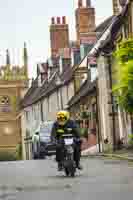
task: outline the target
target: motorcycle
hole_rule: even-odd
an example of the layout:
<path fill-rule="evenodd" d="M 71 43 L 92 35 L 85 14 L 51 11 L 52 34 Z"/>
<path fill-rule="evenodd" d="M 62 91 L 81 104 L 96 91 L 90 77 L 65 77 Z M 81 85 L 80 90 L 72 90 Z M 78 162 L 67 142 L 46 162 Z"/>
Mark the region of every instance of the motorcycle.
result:
<path fill-rule="evenodd" d="M 75 175 L 76 169 L 76 165 L 74 159 L 74 150 L 75 140 L 72 134 L 65 134 L 67 135 L 62 135 L 63 144 L 64 148 L 64 158 L 62 164 L 63 168 L 67 177 L 68 176 L 74 177 Z"/>

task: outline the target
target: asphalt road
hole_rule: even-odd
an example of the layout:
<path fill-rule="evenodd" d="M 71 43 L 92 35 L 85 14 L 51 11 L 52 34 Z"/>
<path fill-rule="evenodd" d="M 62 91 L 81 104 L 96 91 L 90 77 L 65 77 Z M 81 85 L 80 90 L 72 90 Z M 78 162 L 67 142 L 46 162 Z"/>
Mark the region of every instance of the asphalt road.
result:
<path fill-rule="evenodd" d="M 0 162 L 0 200 L 61 200 L 82 200 L 82 199 L 86 200 L 90 199 L 95 200 L 133 200 L 133 165 L 125 161 L 98 159 L 87 158 L 82 160 L 82 162 L 84 169 L 82 172 L 78 172 L 75 178 L 66 178 L 62 172 L 58 173 L 56 169 L 56 164 L 53 160 L 31 161 L 14 162 L 4 163 Z"/>

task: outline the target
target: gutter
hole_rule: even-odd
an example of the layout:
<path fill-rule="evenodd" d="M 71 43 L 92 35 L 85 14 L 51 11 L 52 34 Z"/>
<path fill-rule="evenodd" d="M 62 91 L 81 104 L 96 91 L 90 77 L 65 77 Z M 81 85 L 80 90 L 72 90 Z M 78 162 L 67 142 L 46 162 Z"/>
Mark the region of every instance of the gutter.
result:
<path fill-rule="evenodd" d="M 96 56 L 100 53 L 99 52 L 103 50 L 108 42 L 111 42 L 112 37 L 111 35 L 111 31 L 114 26 L 115 26 L 115 22 L 117 22 L 117 20 L 121 20 L 120 17 L 123 17 L 123 19 L 126 12 L 127 12 L 129 1 L 127 0 L 127 3 L 126 4 L 122 10 L 119 15 L 115 16 L 114 19 L 113 19 L 111 24 L 107 29 L 96 43 L 89 53 L 88 54 L 87 56 L 94 56 L 98 57 Z M 116 32 L 118 33 L 118 29 Z M 114 37 L 113 39 L 115 39 Z"/>

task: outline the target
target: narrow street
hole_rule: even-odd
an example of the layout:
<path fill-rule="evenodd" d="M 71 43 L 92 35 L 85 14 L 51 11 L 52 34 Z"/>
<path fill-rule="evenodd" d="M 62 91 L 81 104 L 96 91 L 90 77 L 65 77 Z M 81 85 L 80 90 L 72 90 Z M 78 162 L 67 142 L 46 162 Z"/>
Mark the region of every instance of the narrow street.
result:
<path fill-rule="evenodd" d="M 83 159 L 82 162 L 84 169 L 81 173 L 78 172 L 76 178 L 66 178 L 63 173 L 58 173 L 56 169 L 56 163 L 51 159 L 39 161 L 24 161 L 20 162 L 0 163 L 0 200 L 30 200 L 28 199 L 36 200 L 34 199 L 41 200 L 53 200 L 51 199 L 57 200 L 61 199 L 65 200 L 69 199 L 78 200 L 84 199 L 85 200 L 91 199 L 102 200 L 116 200 L 133 200 L 133 164 L 123 161 L 104 159 L 89 158 L 91 159 Z"/>

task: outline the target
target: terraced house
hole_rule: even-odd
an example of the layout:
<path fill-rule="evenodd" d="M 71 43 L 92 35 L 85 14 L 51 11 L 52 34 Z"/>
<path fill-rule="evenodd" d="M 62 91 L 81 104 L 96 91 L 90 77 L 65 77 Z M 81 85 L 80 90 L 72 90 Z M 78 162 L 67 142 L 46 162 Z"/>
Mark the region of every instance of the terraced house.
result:
<path fill-rule="evenodd" d="M 21 114 L 22 118 L 22 130 L 23 150 L 24 158 L 28 159 L 32 158 L 32 149 L 29 140 L 38 128 L 41 122 L 49 120 L 55 120 L 57 111 L 61 109 L 68 109 L 70 112 L 72 117 L 78 121 L 81 128 L 87 128 L 87 143 L 84 142 L 83 149 L 94 146 L 95 144 L 97 152 L 99 149 L 99 151 L 116 148 L 121 140 L 121 139 L 125 138 L 125 142 L 127 142 L 125 134 L 119 112 L 114 109 L 114 103 L 113 96 L 111 92 L 112 84 L 112 72 L 113 60 L 111 59 L 111 55 L 117 45 L 118 39 L 123 32 L 126 34 L 127 28 L 124 19 L 130 20 L 132 15 L 131 10 L 132 1 L 123 4 L 116 8 L 116 4 L 113 0 L 115 7 L 113 16 L 111 16 L 98 26 L 95 26 L 95 10 L 91 5 L 91 1 L 86 1 L 86 5 L 83 4 L 82 0 L 78 0 L 78 7 L 75 12 L 76 22 L 76 30 L 77 36 L 76 41 L 70 41 L 69 36 L 69 27 L 64 16 L 61 20 L 58 16 L 57 19 L 52 18 L 50 28 L 51 50 L 51 57 L 44 63 L 37 64 L 37 76 L 35 80 L 33 80 L 31 88 L 29 89 L 22 102 L 21 106 L 22 110 Z M 132 30 L 132 23 L 130 21 L 128 30 Z"/>
<path fill-rule="evenodd" d="M 26 136 L 26 134 L 31 136 L 35 132 L 42 121 L 49 120 L 55 120 L 56 112 L 61 109 L 66 109 L 68 102 L 75 93 L 80 87 L 87 78 L 88 70 L 87 71 L 86 59 L 84 62 L 84 57 L 94 44 L 96 40 L 95 25 L 95 9 L 91 5 L 91 1 L 86 1 L 86 4 L 84 6 L 81 0 L 78 0 L 78 7 L 75 12 L 76 22 L 76 27 L 77 37 L 76 41 L 69 41 L 69 27 L 66 21 L 65 17 L 59 18 L 59 17 L 51 19 L 50 31 L 51 47 L 51 57 L 44 63 L 38 64 L 37 69 L 37 78 L 33 82 L 31 87 L 24 98 L 22 105 L 22 119 L 23 141 Z M 26 145 L 27 150 L 23 152 L 29 152 L 24 157 L 31 158 L 31 147 Z M 25 148 L 24 141 L 23 143 L 24 150 Z"/>

